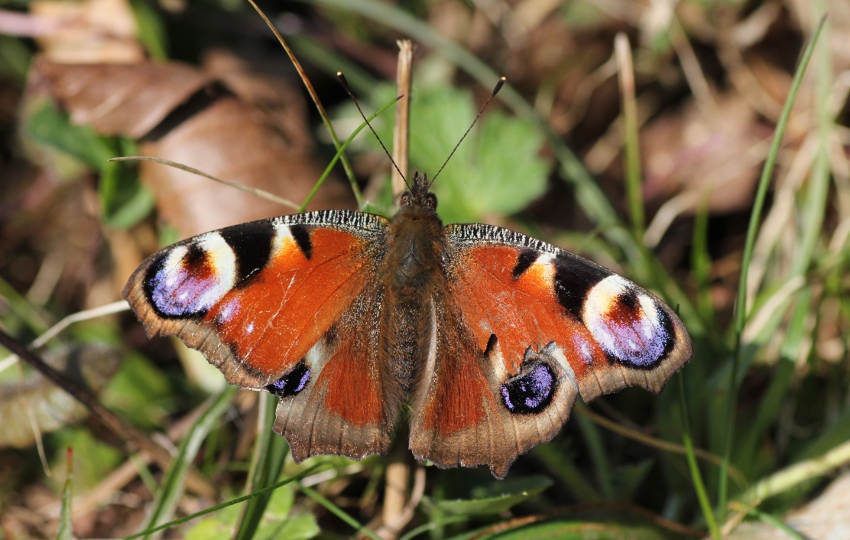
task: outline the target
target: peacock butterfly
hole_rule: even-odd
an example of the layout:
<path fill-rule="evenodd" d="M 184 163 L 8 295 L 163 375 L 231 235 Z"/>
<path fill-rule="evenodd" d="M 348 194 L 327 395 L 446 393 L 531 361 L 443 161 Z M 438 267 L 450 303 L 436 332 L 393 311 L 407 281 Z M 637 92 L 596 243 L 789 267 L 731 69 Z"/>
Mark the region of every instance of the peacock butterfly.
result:
<path fill-rule="evenodd" d="M 427 177 L 416 174 L 393 219 L 356 211 L 316 211 L 241 224 L 189 238 L 151 255 L 131 276 L 123 294 L 150 335 L 174 335 L 206 356 L 232 384 L 279 396 L 274 430 L 288 439 L 295 461 L 322 454 L 343 455 L 355 459 L 386 452 L 403 406 L 410 404 L 410 449 L 418 460 L 429 460 L 440 467 L 488 465 L 494 476 L 502 479 L 517 456 L 554 437 L 566 421 L 578 394 L 586 401 L 633 385 L 657 392 L 692 357 L 690 338 L 677 315 L 654 295 L 609 270 L 565 250 L 505 228 L 476 223 L 442 225 Z"/>

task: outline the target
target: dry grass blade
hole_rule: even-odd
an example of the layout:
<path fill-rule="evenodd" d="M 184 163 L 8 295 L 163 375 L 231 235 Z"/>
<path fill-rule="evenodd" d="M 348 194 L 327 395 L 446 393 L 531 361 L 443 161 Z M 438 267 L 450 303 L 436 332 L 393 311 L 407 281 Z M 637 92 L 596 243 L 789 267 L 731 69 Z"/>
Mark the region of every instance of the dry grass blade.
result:
<path fill-rule="evenodd" d="M 285 51 L 299 75 L 318 111 L 333 141 L 338 152 L 341 147 L 341 143 L 331 123 L 328 115 L 311 82 L 304 71 L 300 63 L 282 36 L 260 8 L 256 4 L 253 0 L 248 0 L 251 5 L 264 21 Z M 362 196 L 350 164 L 346 156 L 343 153 L 340 158 L 350 183 L 359 207 L 362 207 L 363 203 Z"/>
<path fill-rule="evenodd" d="M 161 164 L 209 179 L 216 182 L 256 196 L 260 198 L 286 206 L 291 209 L 295 210 L 299 210 L 299 205 L 284 198 L 279 197 L 266 191 L 230 182 L 217 178 L 198 169 L 162 158 L 147 156 L 124 156 L 110 159 L 109 161 L 147 161 Z"/>

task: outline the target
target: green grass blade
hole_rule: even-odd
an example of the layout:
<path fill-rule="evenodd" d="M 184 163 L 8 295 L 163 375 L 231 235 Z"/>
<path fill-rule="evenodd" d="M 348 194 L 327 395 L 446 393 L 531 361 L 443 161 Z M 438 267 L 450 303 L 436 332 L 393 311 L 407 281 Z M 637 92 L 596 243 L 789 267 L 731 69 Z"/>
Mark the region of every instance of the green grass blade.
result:
<path fill-rule="evenodd" d="M 268 487 L 258 491 L 203 510 L 189 515 L 132 535 L 127 536 L 122 540 L 130 540 L 151 534 L 190 521 L 207 514 L 244 502 L 271 492 L 287 484 L 297 481 L 314 472 L 321 465 L 316 465 L 310 467 L 299 473 L 276 483 Z"/>
<path fill-rule="evenodd" d="M 764 501 L 769 498 L 796 488 L 802 484 L 810 482 L 813 478 L 831 473 L 840 467 L 846 466 L 850 461 L 850 441 L 845 439 L 843 443 L 822 454 L 789 466 L 763 478 L 738 497 L 736 498 L 745 504 Z"/>
<path fill-rule="evenodd" d="M 575 415 L 573 420 L 577 422 L 582 434 L 582 439 L 587 447 L 591 460 L 593 463 L 595 476 L 605 500 L 610 501 L 614 501 L 618 499 L 614 487 L 612 476 L 613 470 L 597 426 L 587 415 Z"/>
<path fill-rule="evenodd" d="M 822 228 L 826 211 L 831 177 L 829 152 L 830 140 L 834 140 L 835 136 L 834 132 L 835 122 L 830 104 L 835 77 L 832 71 L 833 59 L 829 45 L 818 49 L 818 58 L 814 72 L 814 93 L 813 106 L 818 127 L 817 132 L 818 141 L 816 154 L 811 172 L 808 179 L 801 216 L 801 240 L 799 248 L 795 252 L 793 272 L 792 276 L 803 275 L 810 267 L 816 246 L 823 232 Z M 810 3 L 812 12 L 816 12 L 816 16 L 822 16 L 825 11 L 825 2 Z M 821 22 L 816 32 L 824 31 L 824 42 L 830 43 L 829 29 Z"/>
<path fill-rule="evenodd" d="M 211 429 L 215 426 L 238 391 L 237 387 L 229 386 L 208 402 L 207 408 L 194 424 L 180 446 L 154 498 L 150 513 L 142 529 L 149 529 L 160 525 L 172 516 L 180 499 L 183 495 L 186 475 L 195 459 L 203 441 Z"/>
<path fill-rule="evenodd" d="M 6 309 L 15 315 L 18 321 L 7 317 L 4 323 L 10 331 L 19 334 L 21 333 L 21 327 L 16 323 L 21 322 L 34 334 L 38 335 L 43 334 L 51 327 L 45 316 L 39 309 L 31 305 L 29 301 L 16 291 L 14 287 L 0 276 L 0 298 L 7 307 Z"/>
<path fill-rule="evenodd" d="M 532 451 L 535 457 L 545 463 L 547 468 L 551 470 L 559 484 L 564 486 L 571 491 L 574 497 L 581 503 L 586 504 L 599 503 L 605 500 L 603 496 L 576 466 L 574 462 L 567 454 L 567 450 L 554 444 L 536 446 Z"/>
<path fill-rule="evenodd" d="M 780 520 L 773 516 L 759 511 L 756 509 L 751 509 L 748 513 L 763 522 L 775 528 L 785 534 L 789 538 L 793 540 L 806 540 L 809 538 L 795 530 Z"/>
<path fill-rule="evenodd" d="M 806 288 L 798 295 L 796 307 L 788 324 L 779 359 L 779 364 L 773 371 L 773 377 L 757 408 L 757 412 L 754 421 L 750 422 L 742 442 L 735 451 L 742 459 L 755 461 L 758 442 L 769 430 L 779 416 L 781 407 L 787 398 L 796 366 L 796 361 L 807 331 L 806 322 L 812 309 L 812 294 L 810 289 Z M 743 467 L 750 471 L 749 464 Z"/>
<path fill-rule="evenodd" d="M 337 152 L 334 157 L 326 167 L 319 179 L 313 187 L 296 212 L 303 212 L 313 197 L 329 175 L 336 162 L 344 156 L 343 152 L 348 146 L 363 129 L 367 127 L 367 123 L 365 122 L 352 132 L 352 133 L 339 147 Z M 393 99 L 368 118 L 369 122 L 373 121 L 379 115 L 394 105 L 399 99 Z"/>
<path fill-rule="evenodd" d="M 340 151 L 341 145 L 337 134 L 330 119 L 311 82 L 307 77 L 299 61 L 295 56 L 287 42 L 261 9 L 257 6 L 254 0 L 247 0 L 272 32 L 288 56 L 294 67 L 301 77 L 303 83 L 331 137 L 335 148 Z M 342 164 L 359 208 L 363 206 L 362 194 L 357 183 L 353 170 L 346 156 L 341 153 L 341 158 Z"/>
<path fill-rule="evenodd" d="M 69 446 L 67 450 L 66 461 L 67 465 L 66 470 L 66 480 L 63 487 L 59 520 L 57 534 L 56 536 L 57 540 L 74 540 L 72 521 L 73 483 L 73 450 Z"/>
<path fill-rule="evenodd" d="M 725 516 L 725 509 L 728 493 L 728 467 L 731 456 L 735 426 L 735 407 L 742 347 L 741 339 L 747 314 L 746 299 L 749 267 L 751 263 L 756 239 L 768 189 L 787 123 L 805 72 L 826 20 L 822 18 L 812 37 L 806 45 L 796 72 L 787 98 L 777 124 L 774 136 L 760 179 L 748 227 L 742 259 L 734 323 L 735 346 L 732 358 L 732 367 L 728 379 L 725 417 L 727 424 L 723 463 L 720 468 L 718 482 L 718 515 L 723 522 Z"/>
<path fill-rule="evenodd" d="M 403 33 L 409 38 L 434 50 L 462 69 L 489 90 L 501 76 L 477 57 L 462 47 L 435 31 L 432 27 L 409 12 L 393 4 L 372 0 L 300 0 L 305 3 L 331 7 L 360 15 Z M 533 109 L 517 91 L 505 84 L 498 97 L 513 110 L 525 116 L 534 115 Z"/>
<path fill-rule="evenodd" d="M 449 516 L 437 523 L 431 520 L 429 522 L 412 529 L 398 539 L 401 540 L 412 540 L 422 534 L 434 531 L 446 525 L 457 523 L 463 523 L 469 520 L 467 516 Z"/>
<path fill-rule="evenodd" d="M 162 62 L 169 60 L 168 49 L 168 36 L 160 13 L 149 3 L 142 0 L 131 0 L 130 5 L 135 18 L 140 40 L 151 59 Z"/>
<path fill-rule="evenodd" d="M 684 387 L 684 380 L 680 372 L 676 377 L 678 382 L 680 401 L 680 410 L 681 414 L 683 443 L 686 449 L 686 458 L 693 483 L 704 519 L 712 537 L 716 539 L 721 539 L 721 534 L 702 477 L 697 461 L 692 440 L 692 435 L 690 424 L 687 402 Z"/>
<path fill-rule="evenodd" d="M 299 489 L 306 495 L 333 514 L 350 526 L 358 533 L 362 534 L 374 540 L 382 540 L 375 533 L 361 524 L 332 502 L 311 488 L 303 485 L 299 485 Z"/>
<path fill-rule="evenodd" d="M 271 394 L 262 392 L 259 397 L 260 401 L 259 405 L 260 411 L 257 424 L 258 434 L 254 449 L 246 492 L 251 492 L 263 489 L 275 483 L 278 478 L 289 449 L 286 440 L 273 431 L 272 427 L 274 422 L 276 406 L 279 400 Z M 235 539 L 248 539 L 254 537 L 271 496 L 270 492 L 252 499 L 246 504 L 233 537 Z"/>
<path fill-rule="evenodd" d="M 708 248 L 708 219 L 709 215 L 708 198 L 704 197 L 695 215 L 691 259 L 692 274 L 696 290 L 696 309 L 708 329 L 714 327 L 715 310 L 711 294 L 711 259 Z"/>
<path fill-rule="evenodd" d="M 366 94 L 371 91 L 382 82 L 338 50 L 320 43 L 313 39 L 297 35 L 289 35 L 288 40 L 300 58 L 329 74 L 335 74 L 341 71 L 345 76 L 347 81 L 356 94 Z"/>
<path fill-rule="evenodd" d="M 635 95 L 635 85 L 631 51 L 627 37 L 621 33 L 615 37 L 615 52 L 618 63 L 621 94 L 621 114 L 623 121 L 623 126 L 625 162 L 625 182 L 633 235 L 637 239 L 642 238 L 645 227 L 645 220 L 641 181 L 641 169 L 637 106 Z"/>

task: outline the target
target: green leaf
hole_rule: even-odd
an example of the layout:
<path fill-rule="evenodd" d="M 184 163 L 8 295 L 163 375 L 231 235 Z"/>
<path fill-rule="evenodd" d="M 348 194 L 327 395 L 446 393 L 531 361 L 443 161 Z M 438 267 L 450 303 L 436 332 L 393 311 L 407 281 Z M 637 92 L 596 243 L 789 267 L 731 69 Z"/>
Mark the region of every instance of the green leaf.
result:
<path fill-rule="evenodd" d="M 168 416 L 175 393 L 167 378 L 149 360 L 137 353 L 131 353 L 121 362 L 119 371 L 110 381 L 101 395 L 101 400 L 107 407 L 120 411 L 122 415 L 138 426 L 154 427 L 160 424 L 162 419 Z"/>
<path fill-rule="evenodd" d="M 543 136 L 533 121 L 510 117 L 498 111 L 488 111 L 460 145 L 432 187 L 438 198 L 440 215 L 445 222 L 462 222 L 479 221 L 488 214 L 508 215 L 518 212 L 544 193 L 550 165 L 539 156 L 543 143 Z M 410 159 L 413 165 L 433 177 L 447 158 L 475 117 L 476 109 L 469 94 L 449 87 L 437 87 L 423 90 L 412 103 L 411 125 L 416 126 L 411 133 Z"/>
<path fill-rule="evenodd" d="M 269 502 L 267 510 L 259 527 L 252 534 L 251 538 L 255 540 L 271 540 L 279 538 L 284 538 L 288 540 L 304 540 L 312 538 L 319 534 L 320 530 L 314 516 L 309 514 L 288 515 L 294 502 L 294 490 L 288 485 L 279 488 L 274 491 Z M 227 540 L 233 537 L 233 529 L 239 517 L 239 506 L 232 506 L 220 510 L 215 517 L 204 519 L 196 523 L 185 535 L 186 540 Z"/>
<path fill-rule="evenodd" d="M 254 537 L 257 540 L 273 540 L 277 539 L 298 540 L 304 540 L 312 538 L 318 535 L 321 532 L 314 516 L 309 514 L 299 514 L 283 520 L 270 520 L 261 526 Z"/>
<path fill-rule="evenodd" d="M 494 483 L 491 488 L 475 490 L 474 494 L 477 498 L 469 499 L 443 500 L 436 503 L 438 508 L 448 514 L 461 515 L 487 515 L 498 514 L 544 491 L 554 483 L 550 478 L 542 476 L 531 476 L 517 480 Z"/>
<path fill-rule="evenodd" d="M 238 518 L 238 514 L 239 510 L 238 506 L 232 506 L 219 510 L 214 517 L 202 519 L 192 526 L 185 534 L 185 540 L 229 540 L 232 535 L 232 528 Z"/>
<path fill-rule="evenodd" d="M 525 540 L 531 538 L 540 538 L 564 540 L 609 540 L 620 540 L 626 538 L 634 540 L 660 540 L 674 538 L 665 532 L 648 525 L 624 525 L 609 521 L 595 520 L 571 520 L 566 518 L 543 521 L 508 529 L 490 527 L 452 537 L 452 540 L 462 540 L 474 537 L 477 540 L 495 539 L 504 540 Z"/>
<path fill-rule="evenodd" d="M 32 112 L 27 117 L 25 123 L 25 130 L 35 141 L 65 153 L 95 169 L 99 170 L 104 167 L 108 160 L 116 155 L 115 150 L 109 138 L 98 136 L 90 126 L 76 125 L 71 124 L 68 114 L 60 110 L 52 103 L 46 100 L 34 105 Z"/>

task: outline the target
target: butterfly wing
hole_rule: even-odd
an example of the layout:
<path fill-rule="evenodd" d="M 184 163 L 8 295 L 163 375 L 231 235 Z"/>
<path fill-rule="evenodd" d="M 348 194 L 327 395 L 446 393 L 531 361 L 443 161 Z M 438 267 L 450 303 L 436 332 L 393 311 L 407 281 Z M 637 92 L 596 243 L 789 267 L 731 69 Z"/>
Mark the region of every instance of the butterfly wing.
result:
<path fill-rule="evenodd" d="M 384 377 L 378 364 L 376 335 L 368 329 L 380 313 L 381 286 L 375 276 L 385 253 L 387 220 L 378 216 L 348 211 L 322 211 L 248 223 L 194 237 L 159 251 L 145 261 L 129 280 L 124 295 L 150 335 L 174 335 L 206 356 L 232 384 L 253 389 L 265 389 L 281 397 L 275 427 L 289 442 L 296 460 L 327 452 L 357 458 L 386 451 L 396 414 L 384 408 Z"/>
<path fill-rule="evenodd" d="M 446 249 L 443 262 L 447 294 L 434 293 L 434 325 L 431 350 L 416 393 L 410 444 L 415 455 L 442 466 L 488 464 L 495 475 L 502 478 L 516 456 L 553 437 L 567 419 L 577 394 L 586 400 L 630 386 L 641 386 L 656 393 L 691 356 L 690 340 L 678 316 L 654 295 L 608 270 L 571 253 L 513 231 L 480 224 L 457 224 L 446 227 Z"/>

